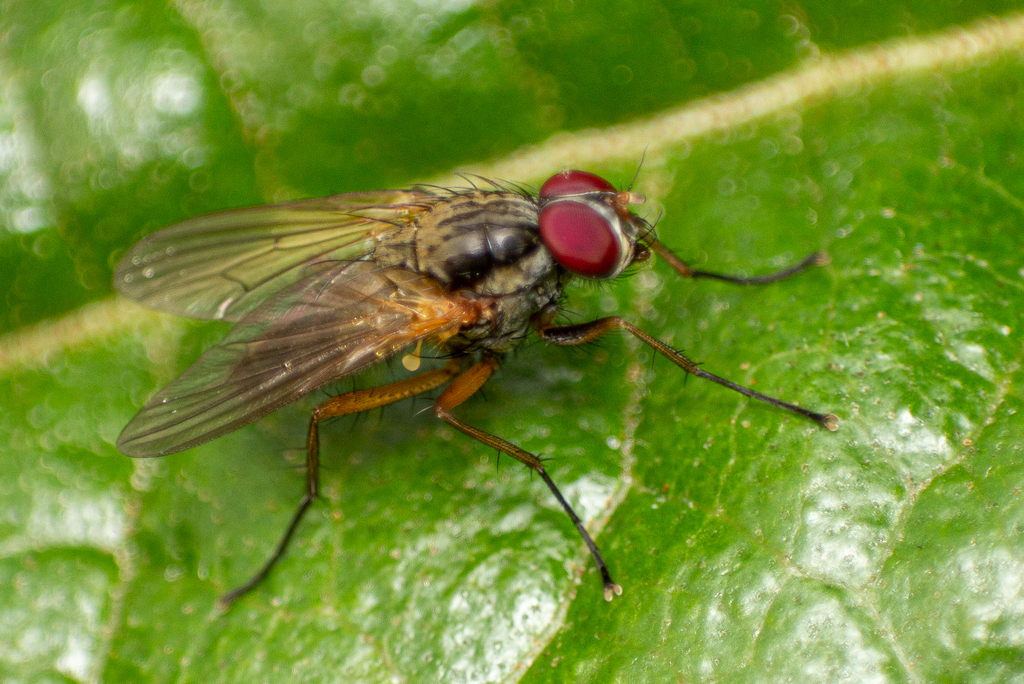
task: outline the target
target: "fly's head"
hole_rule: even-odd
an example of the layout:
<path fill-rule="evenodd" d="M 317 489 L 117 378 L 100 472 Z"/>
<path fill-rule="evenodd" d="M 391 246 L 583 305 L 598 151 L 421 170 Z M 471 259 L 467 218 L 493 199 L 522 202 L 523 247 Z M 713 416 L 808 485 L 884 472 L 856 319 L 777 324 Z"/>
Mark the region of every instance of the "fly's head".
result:
<path fill-rule="evenodd" d="M 594 174 L 578 170 L 568 170 L 548 178 L 539 192 L 540 207 L 539 230 L 544 245 L 559 264 L 574 275 L 593 280 L 606 280 L 619 276 L 629 265 L 647 259 L 650 253 L 642 241 L 651 228 L 647 222 L 633 214 L 627 207 L 645 202 L 645 196 L 627 191 L 619 191 L 608 181 Z"/>

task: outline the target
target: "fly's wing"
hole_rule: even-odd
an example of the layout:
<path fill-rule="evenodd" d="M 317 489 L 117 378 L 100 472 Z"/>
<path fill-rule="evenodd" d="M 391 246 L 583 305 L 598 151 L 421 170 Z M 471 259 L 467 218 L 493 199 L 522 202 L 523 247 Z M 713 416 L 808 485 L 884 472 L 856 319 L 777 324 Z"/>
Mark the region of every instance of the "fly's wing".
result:
<path fill-rule="evenodd" d="M 437 200 L 435 196 L 420 190 L 349 193 L 327 198 L 223 212 L 184 221 L 148 235 L 128 251 L 116 269 L 114 283 L 120 293 L 154 309 L 196 318 L 238 321 L 269 298 L 305 277 L 307 264 L 360 258 L 370 250 L 373 237 L 389 230 L 400 230 Z"/>
<path fill-rule="evenodd" d="M 369 260 L 343 264 L 320 264 L 318 272 L 269 300 L 233 328 L 221 343 L 209 349 L 189 369 L 150 399 L 122 432 L 116 445 L 126 455 L 136 457 L 158 456 L 186 449 L 235 430 L 324 385 L 372 365 L 421 339 L 444 339 L 477 318 L 476 309 L 465 300 L 447 296 L 433 279 L 398 268 L 383 269 Z"/>

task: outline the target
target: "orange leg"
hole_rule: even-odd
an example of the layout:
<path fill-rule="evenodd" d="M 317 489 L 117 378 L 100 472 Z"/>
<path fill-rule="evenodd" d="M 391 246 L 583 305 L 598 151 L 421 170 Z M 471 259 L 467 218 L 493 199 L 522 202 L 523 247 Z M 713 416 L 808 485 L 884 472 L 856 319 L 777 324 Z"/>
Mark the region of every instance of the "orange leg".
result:
<path fill-rule="evenodd" d="M 283 555 L 302 518 L 318 494 L 319 444 L 318 426 L 320 422 L 328 418 L 337 417 L 381 407 L 434 389 L 448 381 L 458 373 L 459 364 L 453 360 L 443 369 L 427 371 L 407 379 L 380 387 L 352 392 L 329 399 L 312 410 L 307 441 L 307 490 L 288 528 L 272 555 L 259 571 L 246 583 L 221 597 L 220 602 L 225 608 L 259 584 L 270 572 L 275 564 Z"/>
<path fill-rule="evenodd" d="M 442 420 L 471 437 L 523 463 L 539 474 L 573 522 L 593 557 L 601 575 L 604 587 L 604 598 L 609 601 L 616 595 L 621 595 L 622 588 L 613 581 L 598 548 L 579 518 L 547 473 L 538 457 L 500 438 L 483 431 L 454 417 L 450 411 L 477 392 L 498 367 L 498 361 L 492 357 L 487 357 L 457 377 L 438 398 L 435 404 L 435 413 Z"/>

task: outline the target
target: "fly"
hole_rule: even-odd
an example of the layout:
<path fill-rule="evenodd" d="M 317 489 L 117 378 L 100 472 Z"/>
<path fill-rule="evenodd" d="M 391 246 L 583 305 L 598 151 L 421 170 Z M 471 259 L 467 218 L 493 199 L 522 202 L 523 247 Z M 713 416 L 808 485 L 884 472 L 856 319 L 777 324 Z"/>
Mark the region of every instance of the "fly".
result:
<path fill-rule="evenodd" d="M 651 225 L 628 209 L 645 199 L 589 172 L 570 170 L 551 176 L 536 195 L 514 185 L 494 184 L 490 189 L 415 189 L 349 193 L 326 198 L 224 212 L 188 220 L 145 237 L 126 254 L 114 274 L 118 292 L 151 308 L 202 319 L 237 322 L 221 343 L 207 350 L 190 368 L 151 398 L 121 433 L 116 446 L 130 457 L 157 457 L 187 449 L 233 431 L 321 387 L 411 349 L 402 359 L 409 372 L 418 371 L 422 342 L 430 343 L 451 359 L 444 368 L 421 371 L 402 381 L 332 397 L 313 409 L 306 439 L 306 492 L 275 551 L 251 580 L 220 598 L 225 607 L 258 585 L 283 555 L 302 518 L 318 495 L 319 425 L 323 420 L 384 406 L 447 385 L 434 402 L 436 417 L 472 438 L 523 463 L 539 475 L 578 530 L 601 575 L 606 601 L 620 594 L 599 549 L 536 455 L 459 419 L 452 412 L 482 387 L 504 358 L 532 332 L 554 345 L 582 345 L 616 329 L 632 334 L 685 371 L 836 430 L 839 419 L 758 393 L 703 370 L 687 357 L 616 315 L 572 326 L 555 324 L 565 286 L 575 279 L 608 280 L 656 253 L 682 276 L 712 278 L 740 284 L 773 283 L 826 259 L 816 252 L 788 269 L 764 276 L 747 278 L 694 270 L 659 242 Z"/>

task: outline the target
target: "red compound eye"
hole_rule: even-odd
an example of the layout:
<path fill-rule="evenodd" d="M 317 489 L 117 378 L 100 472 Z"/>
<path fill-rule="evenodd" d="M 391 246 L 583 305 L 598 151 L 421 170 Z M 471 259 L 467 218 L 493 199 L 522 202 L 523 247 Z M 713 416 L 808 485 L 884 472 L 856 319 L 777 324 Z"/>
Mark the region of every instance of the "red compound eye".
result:
<path fill-rule="evenodd" d="M 591 192 L 616 192 L 615 187 L 608 181 L 592 173 L 579 170 L 566 170 L 549 178 L 540 189 L 539 196 L 545 199 L 549 199 L 557 196 L 581 194 Z"/>
<path fill-rule="evenodd" d="M 581 276 L 599 279 L 609 277 L 619 270 L 622 248 L 615 229 L 604 215 L 590 206 L 579 201 L 563 200 L 551 202 L 539 214 L 539 229 L 542 240 L 558 263 L 567 269 Z"/>

